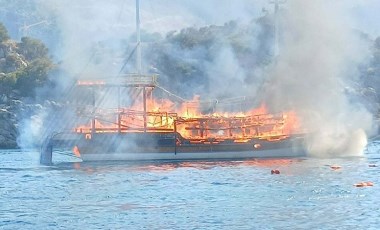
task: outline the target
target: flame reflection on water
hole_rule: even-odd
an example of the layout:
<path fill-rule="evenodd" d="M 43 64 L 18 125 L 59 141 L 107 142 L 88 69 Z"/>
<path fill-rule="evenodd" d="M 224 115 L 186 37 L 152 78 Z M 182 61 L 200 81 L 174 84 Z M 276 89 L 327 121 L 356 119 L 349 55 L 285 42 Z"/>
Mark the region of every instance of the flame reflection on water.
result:
<path fill-rule="evenodd" d="M 229 168 L 238 167 L 274 167 L 276 168 L 284 166 L 288 166 L 295 162 L 299 162 L 304 159 L 273 158 L 275 159 L 258 159 L 234 160 L 220 160 L 216 161 L 214 160 L 206 161 L 202 160 L 184 161 L 158 161 L 136 162 L 94 162 L 90 163 L 86 162 L 76 162 L 72 163 L 71 167 L 76 170 L 85 171 L 83 172 L 89 173 L 111 171 L 126 171 L 137 172 L 141 171 L 148 172 L 162 172 L 175 170 L 183 168 L 191 168 L 201 170 L 208 170 L 217 167 L 231 167 Z"/>

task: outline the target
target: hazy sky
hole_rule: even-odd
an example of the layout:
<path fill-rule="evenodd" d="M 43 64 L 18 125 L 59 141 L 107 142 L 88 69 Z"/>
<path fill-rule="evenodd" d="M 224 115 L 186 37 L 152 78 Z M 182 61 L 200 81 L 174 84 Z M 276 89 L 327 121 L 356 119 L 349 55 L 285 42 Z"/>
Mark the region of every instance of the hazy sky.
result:
<path fill-rule="evenodd" d="M 264 14 L 262 10 L 264 8 L 273 13 L 273 4 L 268 0 L 241 0 L 237 1 L 225 0 L 204 0 L 200 1 L 188 0 L 140 0 L 141 22 L 144 29 L 151 32 L 160 32 L 164 33 L 172 30 L 176 30 L 190 26 L 203 26 L 212 24 L 221 25 L 231 20 L 248 21 Z M 101 26 L 105 23 L 114 27 L 134 31 L 135 19 L 135 0 L 112 0 L 106 1 L 86 0 L 76 1 L 69 4 L 64 0 L 50 1 L 46 0 L 45 3 L 60 12 L 63 17 L 66 16 L 78 21 L 82 20 L 87 21 L 89 25 L 85 24 L 85 28 Z M 373 36 L 379 36 L 380 32 L 380 26 L 378 25 L 380 20 L 380 0 L 347 0 L 343 1 L 325 1 L 327 5 L 328 3 L 346 12 L 347 16 L 347 22 L 351 27 L 360 29 Z M 291 0 L 282 5 L 285 7 Z M 81 27 L 77 23 L 75 27 Z"/>
<path fill-rule="evenodd" d="M 372 36 L 380 36 L 380 0 L 360 0 L 356 1 L 349 1 L 352 2 L 352 6 L 349 6 L 352 17 L 356 23 L 356 27 L 368 33 Z"/>
<path fill-rule="evenodd" d="M 199 26 L 211 24 L 222 24 L 230 20 L 236 20 L 246 21 L 259 16 L 263 14 L 262 9 L 264 8 L 273 12 L 273 4 L 269 4 L 269 0 L 241 0 L 237 1 L 225 0 L 205 0 L 201 1 L 187 0 L 141 0 L 141 12 L 142 22 L 146 29 L 153 31 L 167 31 L 195 25 Z M 338 5 L 341 10 L 347 12 L 347 22 L 351 24 L 353 28 L 358 28 L 374 36 L 379 36 L 380 32 L 380 28 L 379 24 L 380 20 L 380 0 L 346 0 L 344 1 L 326 1 L 326 4 Z M 121 15 L 120 19 L 125 19 L 129 18 L 134 11 L 134 0 L 119 1 L 123 6 L 120 11 Z M 124 23 L 128 24 L 127 19 Z M 282 7 L 286 7 L 286 3 Z M 116 0 L 115 3 L 119 2 Z"/>

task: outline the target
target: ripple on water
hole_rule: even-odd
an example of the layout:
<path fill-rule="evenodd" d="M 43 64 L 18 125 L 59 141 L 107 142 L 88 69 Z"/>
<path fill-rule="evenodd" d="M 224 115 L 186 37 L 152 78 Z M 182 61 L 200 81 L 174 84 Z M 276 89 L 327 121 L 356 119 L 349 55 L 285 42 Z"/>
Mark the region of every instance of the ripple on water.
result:
<path fill-rule="evenodd" d="M 369 167 L 369 164 L 379 165 L 379 154 L 371 153 L 368 159 L 272 159 L 237 161 L 206 161 L 123 163 L 119 162 L 90 164 L 84 163 L 60 163 L 51 167 L 38 166 L 32 152 L 25 155 L 17 151 L 0 155 L 0 229 L 48 229 L 52 228 L 89 229 L 113 228 L 118 229 L 288 229 L 320 229 L 321 227 L 329 229 L 378 229 L 379 224 L 377 200 L 379 196 L 379 167 Z M 357 188 L 352 185 L 361 181 L 373 181 L 374 187 Z M 271 175 L 271 169 L 280 169 L 281 175 Z M 335 164 L 342 167 L 338 170 L 332 170 L 330 166 Z"/>

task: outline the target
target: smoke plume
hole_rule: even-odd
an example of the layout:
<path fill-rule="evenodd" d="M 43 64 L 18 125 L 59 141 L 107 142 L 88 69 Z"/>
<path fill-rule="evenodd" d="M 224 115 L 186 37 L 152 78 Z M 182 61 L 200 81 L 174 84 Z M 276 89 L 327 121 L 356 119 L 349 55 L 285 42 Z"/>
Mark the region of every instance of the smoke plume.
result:
<path fill-rule="evenodd" d="M 343 10 L 339 10 L 338 4 L 323 0 L 313 1 L 294 0 L 286 2 L 286 11 L 282 12 L 280 19 L 280 52 L 264 87 L 264 97 L 272 111 L 295 110 L 301 120 L 302 125 L 309 134 L 307 140 L 307 150 L 312 156 L 316 156 L 361 155 L 366 144 L 366 135 L 371 131 L 372 123 L 372 116 L 358 103 L 353 102 L 350 90 L 353 86 L 352 82 L 358 77 L 357 67 L 367 55 L 365 46 L 351 28 L 349 19 Z"/>
<path fill-rule="evenodd" d="M 177 71 L 174 76 L 159 76 L 171 86 L 178 89 L 174 93 L 182 92 L 189 99 L 195 94 L 214 99 L 226 97 L 249 96 L 265 102 L 272 113 L 294 110 L 301 120 L 302 126 L 308 134 L 306 146 L 312 156 L 361 155 L 372 126 L 372 117 L 363 106 L 354 99 L 355 83 L 358 74 L 356 67 L 367 57 L 366 44 L 362 42 L 351 26 L 355 24 L 348 16 L 349 7 L 341 7 L 343 3 L 332 2 L 327 0 L 287 0 L 280 11 L 280 48 L 279 55 L 272 64 L 272 58 L 268 58 L 267 49 L 268 44 L 272 45 L 273 33 L 270 26 L 239 30 L 227 35 L 222 33 L 214 42 L 219 44 L 184 50 L 177 44 L 164 44 L 165 56 L 169 63 L 182 67 L 191 77 L 177 77 L 185 74 Z M 129 38 L 135 33 L 135 0 L 97 1 L 93 0 L 73 1 L 45 1 L 38 2 L 55 15 L 56 25 L 60 31 L 60 49 L 53 50 L 67 76 L 57 79 L 57 85 L 64 86 L 67 95 L 75 94 L 75 90 L 70 86 L 70 78 L 108 77 L 117 74 L 135 45 Z M 254 24 L 251 20 L 266 12 L 268 14 L 260 19 L 266 21 L 271 15 L 268 10 L 273 7 L 266 0 L 254 1 L 248 0 L 233 2 L 228 0 L 195 2 L 190 0 L 178 1 L 156 0 L 158 1 L 141 1 L 141 27 L 148 32 L 159 32 L 163 36 L 174 29 L 178 35 L 180 29 L 196 25 L 194 30 L 213 24 L 222 25 L 228 21 L 238 19 L 242 27 Z M 162 64 L 163 57 L 154 63 L 149 63 L 148 57 L 155 55 L 145 48 L 149 45 L 143 45 L 143 56 L 146 62 L 142 65 L 146 73 L 149 65 Z M 108 92 L 99 92 L 96 96 L 104 99 L 95 106 L 104 106 L 116 101 L 116 98 L 105 98 L 101 95 Z M 94 98 L 89 95 L 80 94 L 81 99 L 90 101 Z M 235 51 L 239 49 L 251 54 L 237 56 Z M 36 132 L 40 132 L 40 119 L 35 119 Z M 63 114 L 49 115 L 52 121 L 59 119 Z M 134 63 L 129 63 L 126 69 L 134 71 Z M 153 66 L 162 70 L 163 66 Z M 25 136 L 32 132 L 24 131 Z M 271 20 L 263 23 L 272 24 Z M 223 31 L 228 31 L 228 25 Z M 223 41 L 222 36 L 228 37 Z M 173 69 L 173 65 L 166 68 Z M 186 70 L 190 66 L 191 71 Z M 117 92 L 111 94 L 116 96 Z"/>

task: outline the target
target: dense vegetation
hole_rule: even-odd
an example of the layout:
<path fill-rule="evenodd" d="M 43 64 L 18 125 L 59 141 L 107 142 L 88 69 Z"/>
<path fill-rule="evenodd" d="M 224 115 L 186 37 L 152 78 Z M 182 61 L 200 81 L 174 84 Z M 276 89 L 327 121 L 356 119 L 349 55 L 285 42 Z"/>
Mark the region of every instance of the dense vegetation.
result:
<path fill-rule="evenodd" d="M 28 37 L 22 37 L 20 42 L 18 42 L 11 40 L 4 25 L 0 23 L 0 91 L 4 94 L 8 95 L 13 94 L 17 96 L 34 96 L 35 90 L 37 87 L 41 87 L 47 82 L 49 71 L 53 69 L 53 64 L 48 55 L 48 50 L 42 42 L 36 39 Z"/>
<path fill-rule="evenodd" d="M 210 91 L 215 82 L 210 79 L 211 71 L 216 70 L 211 68 L 224 54 L 226 47 L 241 72 L 243 84 L 256 85 L 273 61 L 273 26 L 272 15 L 267 14 L 244 25 L 232 21 L 220 26 L 212 25 L 200 28 L 194 27 L 185 28 L 179 31 L 173 31 L 163 35 L 156 33 L 151 34 L 143 31 L 142 38 L 145 43 L 143 51 L 146 69 L 160 74 L 160 84 L 176 94 L 189 98 L 194 94 L 201 94 Z M 49 74 L 54 67 L 49 55 L 47 46 L 57 55 L 56 45 L 62 42 L 59 37 L 59 27 L 55 23 L 56 19 L 52 12 L 47 12 L 33 0 L 15 0 L 8 4 L 0 14 L 0 19 L 7 23 L 10 33 L 1 23 L 0 30 L 0 90 L 4 93 L 16 93 L 21 96 L 33 96 L 35 87 L 40 87 L 49 82 Z M 364 94 L 375 103 L 380 95 L 380 37 L 373 41 L 371 49 L 372 56 L 371 60 L 360 67 L 361 74 L 359 82 Z M 133 39 L 128 41 L 121 47 L 117 47 L 118 51 L 114 50 L 110 53 L 124 52 L 124 61 L 133 49 Z M 86 67 L 91 60 L 94 68 L 111 55 L 104 55 L 104 57 L 98 57 L 87 60 L 82 64 Z M 50 22 L 39 24 L 27 33 L 25 25 L 31 25 L 36 22 L 42 22 L 46 20 Z M 108 46 L 108 41 L 101 41 L 93 45 L 94 49 L 101 43 L 104 47 Z M 123 71 L 127 72 L 133 70 L 135 64 L 131 63 L 130 68 Z M 28 35 L 39 37 L 42 41 L 26 36 L 21 36 Z M 220 79 L 226 77 L 221 73 L 216 72 Z M 19 37 L 20 41 L 15 41 L 9 38 Z M 210 95 L 216 97 L 223 97 L 223 94 Z M 113 60 L 106 60 L 110 63 L 117 63 Z M 4 5 L 7 0 L 0 0 Z M 120 69 L 116 66 L 116 72 Z M 59 76 L 69 77 L 63 74 Z M 103 51 L 98 53 L 105 54 Z"/>
<path fill-rule="evenodd" d="M 190 97 L 194 94 L 201 95 L 208 97 L 225 97 L 222 92 L 212 93 L 218 78 L 224 78 L 228 83 L 228 77 L 236 77 L 237 74 L 242 75 L 239 83 L 247 85 L 258 83 L 258 79 L 263 77 L 258 75 L 258 70 L 264 70 L 273 60 L 273 53 L 272 48 L 273 40 L 273 27 L 269 17 L 263 17 L 253 21 L 247 25 L 239 25 L 236 21 L 231 21 L 220 26 L 212 25 L 199 28 L 193 27 L 185 28 L 180 31 L 173 31 L 166 34 L 165 38 L 160 40 L 153 44 L 145 52 L 149 64 L 155 67 L 160 75 L 161 82 L 171 91 L 186 97 Z M 244 92 L 236 92 L 241 96 Z M 231 91 L 229 97 L 237 96 L 239 95 L 231 95 Z"/>
<path fill-rule="evenodd" d="M 377 37 L 373 43 L 373 45 L 371 48 L 372 52 L 372 55 L 367 67 L 363 72 L 363 82 L 364 86 L 369 87 L 374 90 L 379 98 L 380 98 L 380 37 Z"/>

